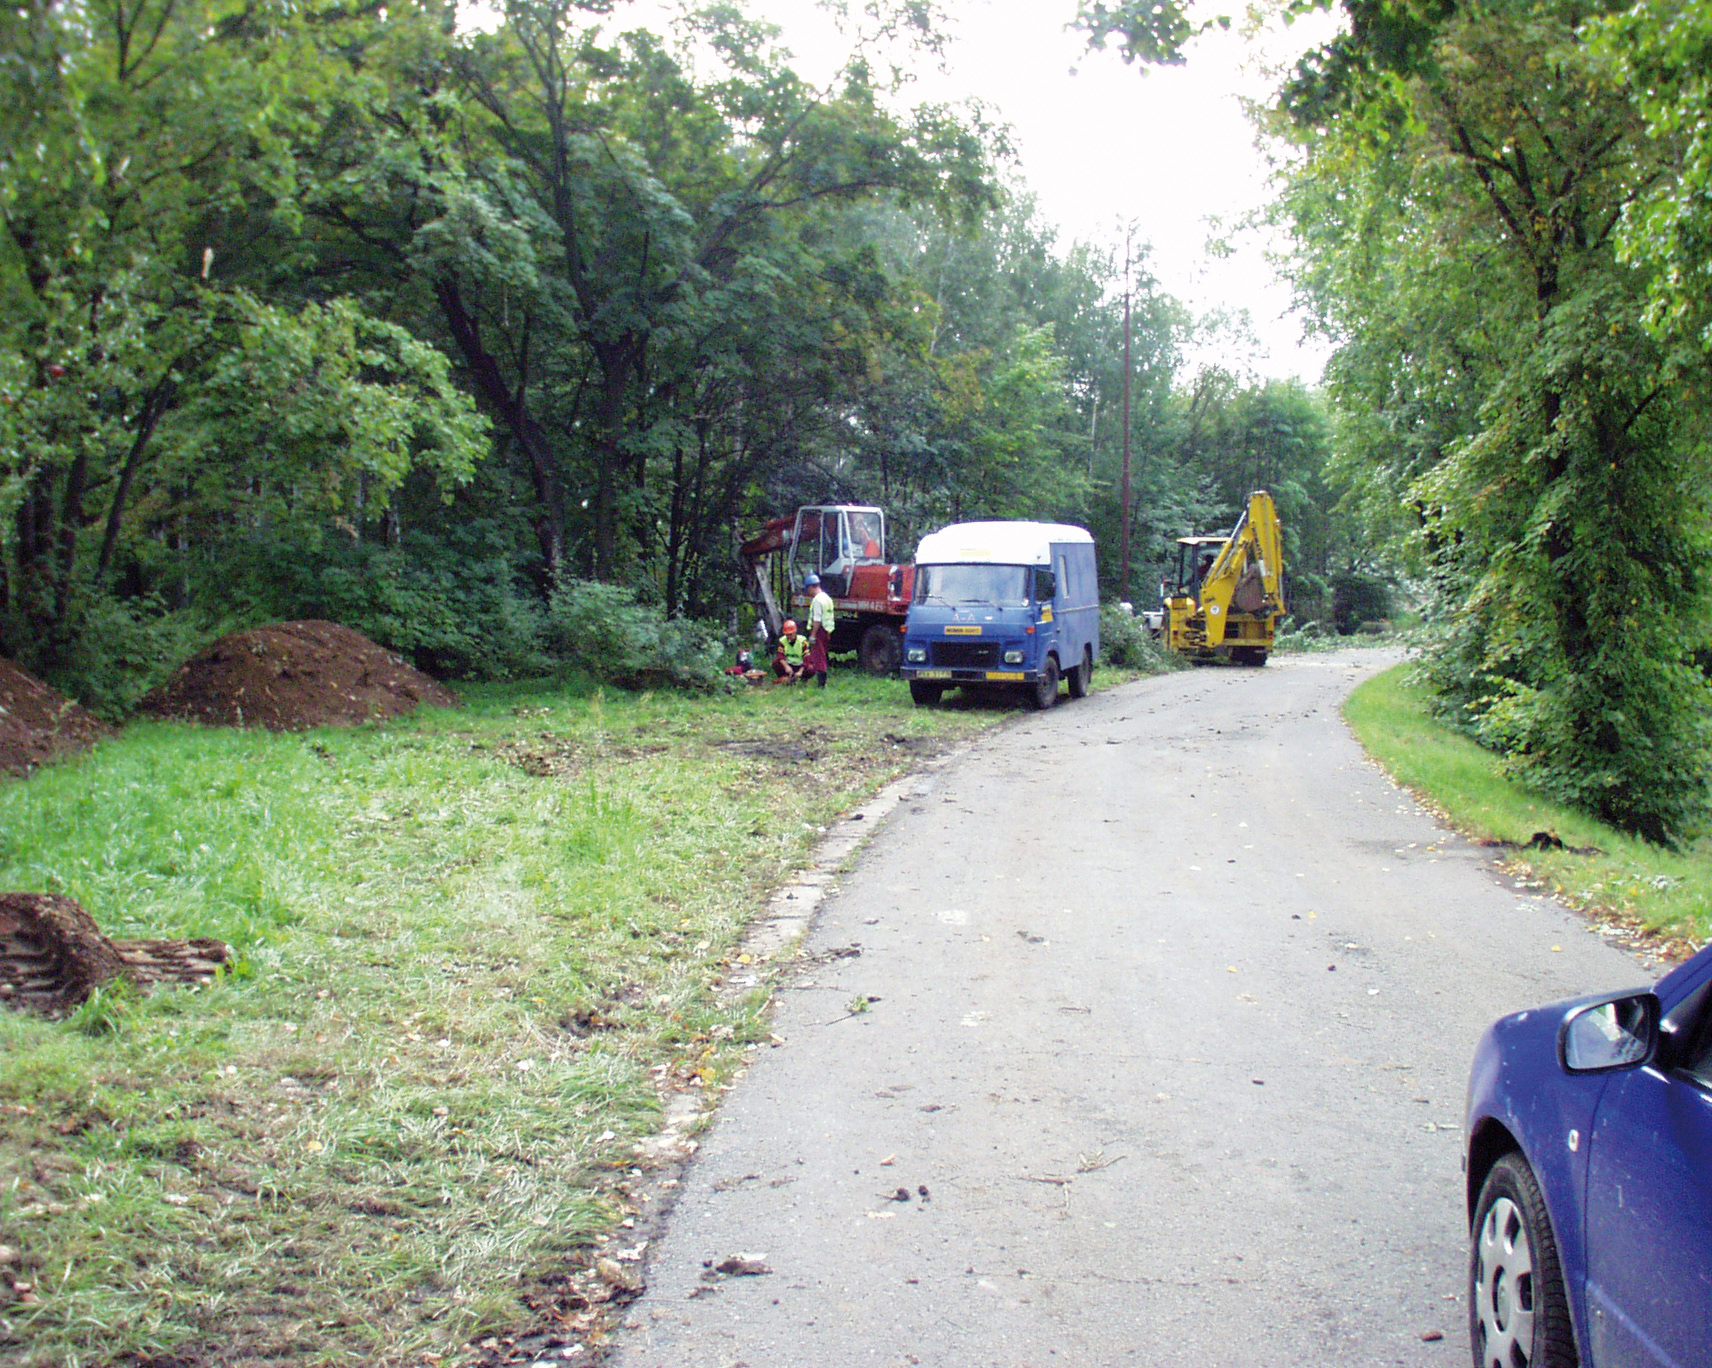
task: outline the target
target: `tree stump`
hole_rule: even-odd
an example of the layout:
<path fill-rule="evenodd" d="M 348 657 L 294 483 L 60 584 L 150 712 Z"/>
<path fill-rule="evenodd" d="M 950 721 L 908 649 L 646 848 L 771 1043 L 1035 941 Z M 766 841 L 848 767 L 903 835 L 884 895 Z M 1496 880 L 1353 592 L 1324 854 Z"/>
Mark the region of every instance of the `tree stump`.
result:
<path fill-rule="evenodd" d="M 207 984 L 231 957 L 230 947 L 211 938 L 188 941 L 152 940 L 113 942 L 74 900 L 56 894 L 0 893 L 0 1004 L 23 1007 L 49 1015 L 61 1015 L 85 1001 L 94 990 L 124 976 L 143 989 L 164 983 Z"/>

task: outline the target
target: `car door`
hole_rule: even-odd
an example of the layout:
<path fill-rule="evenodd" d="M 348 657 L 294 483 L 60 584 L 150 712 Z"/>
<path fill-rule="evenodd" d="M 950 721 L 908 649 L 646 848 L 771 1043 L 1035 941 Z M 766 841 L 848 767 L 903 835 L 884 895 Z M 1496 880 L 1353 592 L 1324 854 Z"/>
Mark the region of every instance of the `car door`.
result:
<path fill-rule="evenodd" d="M 1668 1069 L 1652 1066 L 1612 1075 L 1600 1101 L 1591 1136 L 1586 1205 L 1588 1334 L 1594 1368 L 1627 1368 L 1631 1365 L 1668 1365 L 1672 1368 L 1697 1368 L 1712 1362 L 1712 1014 L 1702 1002 L 1697 1021 L 1685 1024 L 1686 1048 Z"/>

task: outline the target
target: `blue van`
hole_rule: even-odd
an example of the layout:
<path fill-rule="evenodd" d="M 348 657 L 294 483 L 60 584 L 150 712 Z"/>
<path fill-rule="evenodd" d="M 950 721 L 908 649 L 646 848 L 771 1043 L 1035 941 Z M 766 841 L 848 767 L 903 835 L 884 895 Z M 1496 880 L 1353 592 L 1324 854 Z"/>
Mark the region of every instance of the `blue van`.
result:
<path fill-rule="evenodd" d="M 916 551 L 913 592 L 904 631 L 902 674 L 918 707 L 937 703 L 946 689 L 959 686 L 1020 687 L 1034 707 L 1042 710 L 1058 702 L 1060 679 L 1067 680 L 1072 698 L 1086 695 L 1099 647 L 1099 603 L 1094 541 L 1086 529 L 1066 524 L 1007 521 L 956 524 L 922 538 Z"/>

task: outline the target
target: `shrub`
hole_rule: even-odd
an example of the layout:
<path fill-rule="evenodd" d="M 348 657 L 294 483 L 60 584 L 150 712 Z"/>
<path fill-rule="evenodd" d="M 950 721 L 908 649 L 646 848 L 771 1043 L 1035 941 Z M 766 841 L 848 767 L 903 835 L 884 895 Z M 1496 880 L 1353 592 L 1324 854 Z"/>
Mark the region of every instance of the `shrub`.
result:
<path fill-rule="evenodd" d="M 725 685 L 724 665 L 729 652 L 720 634 L 708 625 L 684 619 L 667 619 L 656 609 L 637 604 L 634 590 L 591 581 L 569 581 L 556 590 L 548 607 L 547 644 L 564 662 L 577 666 L 602 681 L 631 689 L 664 686 L 710 690 Z"/>
<path fill-rule="evenodd" d="M 541 641 L 545 615 L 532 589 L 520 585 L 512 560 L 483 542 L 478 531 L 464 538 L 407 533 L 398 547 L 329 538 L 315 543 L 259 541 L 235 549 L 223 569 L 224 585 L 207 585 L 199 596 L 231 602 L 247 623 L 322 618 L 342 624 L 409 658 L 419 668 L 437 677 L 500 679 L 542 673 L 552 666 Z"/>
<path fill-rule="evenodd" d="M 1101 653 L 1104 663 L 1117 667 L 1135 669 L 1155 674 L 1172 667 L 1173 662 L 1161 644 L 1152 637 L 1142 618 L 1126 611 L 1113 602 L 1101 607 Z"/>
<path fill-rule="evenodd" d="M 71 644 L 63 660 L 41 672 L 48 683 L 108 722 L 120 723 L 146 693 L 166 680 L 178 666 L 230 629 L 190 610 L 172 611 L 154 594 L 123 600 L 92 596 L 78 611 L 69 633 Z M 26 656 L 19 662 L 32 669 L 36 664 Z"/>
<path fill-rule="evenodd" d="M 1353 634 L 1366 622 L 1388 619 L 1393 615 L 1393 598 L 1391 584 L 1381 577 L 1352 570 L 1333 577 L 1334 620 L 1337 631 L 1344 635 Z"/>

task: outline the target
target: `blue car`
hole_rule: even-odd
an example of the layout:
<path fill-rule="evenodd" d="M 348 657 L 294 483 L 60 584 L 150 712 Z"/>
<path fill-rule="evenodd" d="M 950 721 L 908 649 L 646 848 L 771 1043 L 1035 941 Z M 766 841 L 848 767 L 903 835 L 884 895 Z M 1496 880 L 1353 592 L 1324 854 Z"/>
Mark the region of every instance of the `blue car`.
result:
<path fill-rule="evenodd" d="M 1482 1368 L 1630 1368 L 1637 1365 L 1712 1366 L 1712 945 L 1658 981 L 1654 989 L 1592 996 L 1504 1017 L 1486 1030 L 1475 1055 L 1469 1086 L 1464 1163 L 1470 1231 L 1470 1326 L 1474 1363 Z"/>

